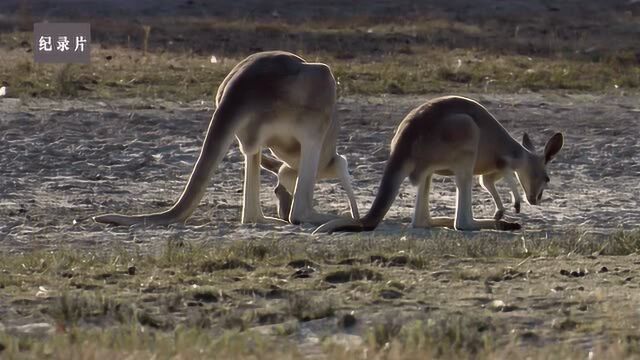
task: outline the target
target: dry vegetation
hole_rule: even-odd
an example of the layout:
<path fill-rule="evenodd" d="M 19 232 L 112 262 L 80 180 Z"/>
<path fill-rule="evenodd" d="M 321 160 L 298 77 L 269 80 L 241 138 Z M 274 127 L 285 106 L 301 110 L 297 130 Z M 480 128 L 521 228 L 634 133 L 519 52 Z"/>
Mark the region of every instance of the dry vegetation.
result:
<path fill-rule="evenodd" d="M 428 239 L 366 239 L 310 244 L 306 241 L 257 240 L 225 245 L 203 245 L 169 241 L 152 254 L 139 247 L 77 252 L 67 249 L 3 255 L 0 259 L 1 316 L 7 324 L 0 342 L 5 357 L 104 358 L 108 356 L 146 358 L 157 356 L 208 358 L 212 355 L 237 358 L 297 358 L 307 355 L 325 355 L 329 358 L 490 358 L 528 355 L 534 358 L 583 358 L 591 351 L 598 356 L 635 357 L 640 349 L 637 327 L 638 286 L 640 237 L 637 232 L 618 233 L 604 239 L 571 234 L 558 238 L 524 242 L 499 240 L 489 234 L 471 239 L 447 232 Z M 626 267 L 609 254 L 625 257 Z"/>
<path fill-rule="evenodd" d="M 94 48 L 91 65 L 64 66 L 33 64 L 30 32 L 18 31 L 23 27 L 19 17 L 0 20 L 0 47 L 3 52 L 0 68 L 0 79 L 14 97 L 74 97 L 79 95 L 101 99 L 135 97 L 195 100 L 210 98 L 221 80 L 238 60 L 255 51 L 281 49 L 299 53 L 309 60 L 326 62 L 332 66 L 343 94 L 375 94 L 379 93 L 414 94 L 440 92 L 521 92 L 545 90 L 604 92 L 635 92 L 640 86 L 640 53 L 636 41 L 640 18 L 633 7 L 603 7 L 607 11 L 598 15 L 600 23 L 588 19 L 589 10 L 583 10 L 576 4 L 565 5 L 557 15 L 553 9 L 532 17 L 514 5 L 513 14 L 492 18 L 483 12 L 466 22 L 455 12 L 442 14 L 428 9 L 406 16 L 402 4 L 391 6 L 385 15 L 360 13 L 356 9 L 343 3 L 334 7 L 344 16 L 335 18 L 315 18 L 312 12 L 302 21 L 299 13 L 274 16 L 231 18 L 222 16 L 202 17 L 187 16 L 167 17 L 160 14 L 135 19 L 94 15 L 91 19 Z M 568 18 L 582 11 L 586 13 L 584 17 Z M 299 12 L 314 11 L 301 6 Z M 211 55 L 216 57 L 218 63 L 211 63 Z M 73 19 L 88 19 L 76 15 Z"/>
<path fill-rule="evenodd" d="M 122 199 L 99 202 L 115 194 L 88 195 L 102 174 L 86 167 L 81 175 L 47 168 L 50 183 L 62 176 L 83 180 L 67 186 L 80 195 L 63 198 L 76 208 L 33 202 L 0 210 L 20 231 L 20 250 L 3 245 L 5 225 L 0 217 L 0 358 L 116 359 L 303 358 L 351 359 L 496 358 L 640 358 L 640 296 L 640 232 L 630 229 L 597 235 L 567 229 L 544 236 L 524 234 L 500 236 L 492 231 L 466 235 L 450 231 L 428 233 L 324 238 L 313 241 L 303 233 L 246 236 L 255 228 L 243 228 L 241 241 L 223 231 L 204 233 L 210 216 L 178 229 L 151 229 L 153 239 L 138 240 L 139 228 L 114 234 L 108 229 L 73 228 L 64 224 L 86 209 L 125 204 Z M 627 1 L 542 2 L 442 1 L 369 1 L 366 10 L 340 0 L 325 8 L 313 2 L 264 1 L 154 1 L 135 1 L 130 15 L 104 5 L 84 12 L 62 5 L 50 14 L 27 1 L 2 0 L 0 11 L 12 16 L 0 16 L 0 86 L 8 87 L 8 96 L 32 104 L 41 99 L 165 99 L 177 102 L 211 99 L 219 82 L 239 59 L 259 50 L 284 49 L 332 65 L 342 95 L 375 94 L 578 92 L 620 95 L 637 94 L 640 87 L 639 6 Z M 40 20 L 91 20 L 94 41 L 91 65 L 45 65 L 32 63 L 30 24 Z M 98 144 L 103 153 L 78 140 L 77 149 L 46 147 L 53 154 L 40 160 L 52 164 L 58 159 L 87 162 L 83 156 L 118 156 L 121 144 Z M 169 176 L 176 191 L 182 158 L 173 161 L 170 172 L 136 148 L 136 139 L 128 143 L 144 160 L 126 165 L 128 171 L 149 176 L 149 167 L 161 167 L 162 181 Z M 74 141 L 99 119 L 125 118 L 114 109 L 109 118 L 69 109 L 54 114 L 89 121 L 74 132 Z M 23 122 L 25 131 L 48 128 L 47 115 L 36 112 Z M 18 193 L 31 187 L 11 174 L 13 183 L 1 183 Z M 136 113 L 132 107 L 130 120 L 152 128 L 158 124 Z M 22 127 L 16 125 L 15 132 L 0 135 L 5 140 L 20 143 Z M 62 136 L 55 132 L 33 142 L 58 142 Z M 33 197 L 61 190 L 51 183 Z M 203 111 L 192 111 L 177 117 L 201 116 Z M 181 144 L 168 149 L 185 156 Z M 106 125 L 97 135 L 102 136 L 114 130 Z M 196 137 L 171 129 L 183 139 Z M 47 220 L 53 210 L 61 220 Z M 100 242 L 95 233 L 110 233 Z M 68 122 L 58 121 L 60 129 L 68 129 Z M 374 132 L 384 131 L 376 119 Z M 117 176 L 136 178 L 123 170 Z M 86 237 L 85 246 L 74 241 Z M 225 212 L 227 221 L 238 221 Z M 31 126 L 34 117 L 42 123 Z M 191 241 L 195 232 L 201 241 Z"/>

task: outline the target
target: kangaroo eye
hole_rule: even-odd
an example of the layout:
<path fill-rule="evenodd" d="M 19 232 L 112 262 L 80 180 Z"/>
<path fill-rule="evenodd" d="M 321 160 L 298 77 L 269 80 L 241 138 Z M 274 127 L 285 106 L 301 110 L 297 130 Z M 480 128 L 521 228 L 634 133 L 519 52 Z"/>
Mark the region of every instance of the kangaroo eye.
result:
<path fill-rule="evenodd" d="M 550 182 L 550 178 L 547 176 L 545 176 L 545 182 L 548 183 Z"/>

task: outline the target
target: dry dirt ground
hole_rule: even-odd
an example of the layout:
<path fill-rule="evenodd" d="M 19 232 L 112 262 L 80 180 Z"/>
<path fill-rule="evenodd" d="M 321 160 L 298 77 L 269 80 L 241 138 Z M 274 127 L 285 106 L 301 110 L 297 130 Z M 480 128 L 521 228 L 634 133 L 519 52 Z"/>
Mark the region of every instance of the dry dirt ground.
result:
<path fill-rule="evenodd" d="M 199 150 L 212 110 L 209 103 L 180 103 L 125 100 L 110 102 L 0 99 L 0 252 L 8 255 L 44 249 L 87 250 L 88 254 L 118 247 L 141 253 L 153 253 L 171 240 L 203 245 L 212 252 L 219 246 L 255 241 L 271 241 L 285 253 L 287 246 L 318 254 L 348 246 L 345 257 L 356 255 L 357 259 L 310 260 L 318 262 L 309 277 L 291 278 L 285 264 L 269 275 L 250 269 L 219 277 L 201 273 L 199 280 L 225 289 L 231 296 L 195 301 L 205 308 L 194 308 L 191 301 L 165 311 L 160 304 L 160 288 L 134 296 L 128 291 L 118 295 L 142 307 L 152 307 L 163 324 L 178 324 L 198 309 L 205 312 L 219 300 L 233 309 L 292 308 L 292 302 L 280 296 L 256 295 L 269 289 L 303 289 L 317 299 L 330 299 L 336 308 L 316 319 L 299 318 L 300 324 L 286 335 L 300 346 L 302 354 L 320 354 L 320 340 L 337 332 L 351 336 L 338 341 L 357 344 L 368 325 L 382 322 L 391 330 L 396 324 L 437 314 L 445 319 L 462 314 L 490 314 L 479 323 L 456 324 L 490 330 L 526 345 L 548 345 L 563 340 L 585 352 L 620 339 L 638 345 L 637 331 L 639 299 L 637 295 L 640 261 L 637 255 L 618 257 L 597 256 L 541 257 L 534 258 L 500 257 L 498 248 L 534 248 L 547 239 L 572 238 L 578 248 L 583 237 L 595 242 L 620 229 L 635 229 L 640 222 L 639 97 L 538 94 L 518 95 L 471 94 L 488 107 L 517 139 L 527 130 L 539 147 L 555 130 L 565 132 L 565 147 L 550 167 L 552 182 L 541 207 L 524 205 L 520 216 L 510 210 L 508 216 L 522 223 L 524 230 L 514 233 L 481 232 L 461 234 L 448 230 L 433 231 L 409 229 L 415 190 L 407 183 L 382 224 L 375 233 L 311 236 L 312 227 L 239 224 L 243 168 L 241 155 L 234 145 L 215 174 L 203 202 L 186 224 L 167 227 L 107 227 L 87 219 L 90 215 L 115 211 L 131 213 L 161 209 L 170 205 L 180 193 Z M 395 126 L 410 109 L 431 96 L 343 97 L 337 111 L 342 125 L 338 151 L 348 157 L 359 207 L 365 212 L 374 198 Z M 56 296 L 34 297 L 38 287 L 24 286 L 17 291 L 19 298 L 0 296 L 0 325 L 19 335 L 22 324 L 52 322 L 47 312 L 33 310 L 57 305 Z M 409 243 L 432 252 L 428 261 L 413 266 L 405 260 L 393 265 L 389 259 L 362 257 L 376 252 L 376 243 Z M 344 192 L 337 183 L 322 181 L 315 188 L 318 210 L 345 214 L 348 208 Z M 434 181 L 432 213 L 452 216 L 454 209 L 454 187 L 450 179 L 441 176 Z M 474 190 L 475 217 L 491 217 L 494 208 L 489 196 L 477 185 Z M 273 177 L 263 172 L 262 204 L 266 214 L 274 214 Z M 138 286 L 120 285 L 110 277 L 92 277 L 86 290 L 120 291 L 118 286 Z M 359 323 L 343 332 L 338 331 L 333 311 L 339 314 L 354 310 Z M 256 322 L 261 333 L 273 333 L 271 326 L 288 320 L 286 314 L 277 313 L 274 319 Z M 336 276 L 336 271 L 355 264 L 372 272 Z M 67 286 L 78 287 L 79 274 L 72 274 Z M 476 249 L 478 256 L 456 250 L 456 246 Z M 175 287 L 189 287 L 188 283 L 169 279 Z M 176 290 L 168 286 L 166 297 Z M 508 199 L 505 187 L 498 189 Z M 396 250 L 405 245 L 387 245 Z"/>
<path fill-rule="evenodd" d="M 0 144 L 1 248 L 14 251 L 53 246 L 52 234 L 63 236 L 66 244 L 88 247 L 120 241 L 152 242 L 159 235 L 166 236 L 167 228 L 111 228 L 81 220 L 90 215 L 114 211 L 131 213 L 161 209 L 170 205 L 179 195 L 195 161 L 212 111 L 209 104 L 178 104 L 167 102 L 120 101 L 112 103 L 68 101 L 30 101 L 23 103 L 16 99 L 0 99 L 0 127 L 3 139 Z M 525 232 L 561 232 L 568 229 L 589 232 L 610 232 L 617 229 L 630 229 L 640 224 L 639 191 L 640 168 L 638 135 L 640 110 L 637 97 L 603 97 L 584 95 L 527 94 L 523 95 L 476 95 L 517 139 L 527 130 L 539 147 L 555 130 L 565 133 L 565 148 L 550 166 L 551 184 L 541 207 L 524 205 L 520 216 L 511 211 L 508 215 L 521 222 Z M 342 123 L 338 150 L 348 158 L 359 207 L 365 212 L 373 200 L 388 152 L 389 143 L 395 127 L 407 112 L 430 96 L 410 97 L 382 96 L 345 98 L 340 101 L 338 115 Z M 290 226 L 244 226 L 239 224 L 243 168 L 242 157 L 235 144 L 215 174 L 204 201 L 187 223 L 169 232 L 190 240 L 221 240 L 306 234 L 313 229 Z M 408 227 L 416 190 L 407 183 L 380 228 L 380 232 L 424 234 Z M 344 192 L 336 182 L 321 181 L 314 196 L 319 210 L 345 214 L 348 208 Z M 452 181 L 446 177 L 437 177 L 433 184 L 432 213 L 453 216 L 455 191 Z M 266 214 L 275 214 L 274 177 L 263 171 L 262 203 Z M 489 195 L 476 185 L 474 192 L 474 210 L 476 217 L 490 217 L 494 209 Z M 508 191 L 501 186 L 502 197 L 509 203 Z"/>

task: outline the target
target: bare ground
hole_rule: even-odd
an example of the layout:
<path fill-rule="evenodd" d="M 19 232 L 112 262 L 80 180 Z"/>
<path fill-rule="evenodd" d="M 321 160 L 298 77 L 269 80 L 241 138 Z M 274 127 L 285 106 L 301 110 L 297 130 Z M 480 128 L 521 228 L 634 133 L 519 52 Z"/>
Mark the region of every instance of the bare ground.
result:
<path fill-rule="evenodd" d="M 66 101 L 31 101 L 23 103 L 16 99 L 0 99 L 1 159 L 0 196 L 1 200 L 0 247 L 13 250 L 53 246 L 52 234 L 64 235 L 63 243 L 85 246 L 132 240 L 146 242 L 167 234 L 167 228 L 107 228 L 89 221 L 73 222 L 95 214 L 114 211 L 130 213 L 161 209 L 171 205 L 180 193 L 197 155 L 211 112 L 207 104 L 179 104 L 168 102 L 119 101 L 114 103 Z M 640 110 L 637 97 L 606 97 L 587 95 L 528 94 L 524 95 L 476 95 L 517 139 L 527 130 L 539 147 L 555 130 L 566 133 L 566 146 L 550 167 L 552 182 L 541 207 L 524 205 L 522 215 L 508 214 L 522 223 L 525 232 L 560 232 L 568 229 L 592 232 L 605 232 L 636 227 L 640 222 L 638 181 L 640 177 L 638 133 Z M 343 126 L 339 141 L 339 152 L 348 156 L 359 207 L 365 212 L 372 202 L 388 152 L 388 147 L 394 128 L 408 111 L 429 97 L 347 97 L 339 103 L 339 116 Z M 288 226 L 243 226 L 239 224 L 242 181 L 242 158 L 235 144 L 213 178 L 205 199 L 192 218 L 168 233 L 188 239 L 240 239 L 264 236 L 298 236 L 313 229 Z M 407 183 L 379 230 L 425 235 L 424 231 L 410 230 L 408 224 L 412 212 L 415 190 Z M 317 187 L 315 198 L 321 211 L 344 213 L 348 209 L 344 192 L 336 182 L 321 182 Z M 453 216 L 455 191 L 451 179 L 442 176 L 434 181 L 432 213 Z M 477 185 L 474 191 L 474 211 L 477 217 L 490 217 L 494 209 L 489 196 Z M 274 214 L 273 175 L 263 174 L 262 204 L 267 214 Z M 508 193 L 502 188 L 503 198 L 508 202 Z"/>
<path fill-rule="evenodd" d="M 621 257 L 598 256 L 526 257 L 526 252 L 550 238 L 571 238 L 577 248 L 584 237 L 596 242 L 619 229 L 635 229 L 640 223 L 638 97 L 537 94 L 519 95 L 471 95 L 485 104 L 518 139 L 526 129 L 539 147 L 555 130 L 566 133 L 565 147 L 551 167 L 552 183 L 541 207 L 523 206 L 522 215 L 508 214 L 523 224 L 523 231 L 514 233 L 479 232 L 462 234 L 449 230 L 430 231 L 409 229 L 415 190 L 407 183 L 378 231 L 370 234 L 311 236 L 312 227 L 239 224 L 242 182 L 242 158 L 235 144 L 214 176 L 204 201 L 186 224 L 167 227 L 107 227 L 88 220 L 88 215 L 116 211 L 131 213 L 166 208 L 179 195 L 198 152 L 212 110 L 207 103 L 184 104 L 162 101 L 124 100 L 109 102 L 0 99 L 0 252 L 9 255 L 44 250 L 86 250 L 85 255 L 119 247 L 144 254 L 159 251 L 170 240 L 204 245 L 207 251 L 244 242 L 255 242 L 312 254 L 333 253 L 337 258 L 326 261 L 310 258 L 317 263 L 308 278 L 293 278 L 293 270 L 279 263 L 262 270 L 260 260 L 252 264 L 257 268 L 225 275 L 201 274 L 196 280 L 224 290 L 229 296 L 212 306 L 196 297 L 197 308 L 190 299 L 172 310 L 165 309 L 166 298 L 189 291 L 192 281 L 164 274 L 168 287 L 152 288 L 157 270 L 139 265 L 140 281 L 97 277 L 75 273 L 61 284 L 43 282 L 48 294 L 35 296 L 39 289 L 17 270 L 15 277 L 23 283 L 14 295 L 0 296 L 0 327 L 19 335 L 23 325 L 52 322 L 51 310 L 67 291 L 114 293 L 123 301 L 136 304 L 170 328 L 195 316 L 212 316 L 219 305 L 241 312 L 275 310 L 275 319 L 251 322 L 250 328 L 268 336 L 283 331 L 273 328 L 291 321 L 292 298 L 254 295 L 275 287 L 332 304 L 332 312 L 315 319 L 298 318 L 298 325 L 286 335 L 304 355 L 322 354 L 321 340 L 336 335 L 335 342 L 356 346 L 367 329 L 383 323 L 385 329 L 417 319 L 442 319 L 477 314 L 481 322 L 459 325 L 491 329 L 497 342 L 511 340 L 522 346 L 552 345 L 564 341 L 573 350 L 585 351 L 624 340 L 638 343 L 627 334 L 636 332 L 640 262 L 637 255 Z M 368 210 L 378 185 L 394 127 L 411 108 L 430 97 L 344 97 L 338 106 L 342 127 L 339 152 L 348 156 L 360 209 Z M 343 190 L 334 182 L 320 182 L 315 195 L 319 210 L 345 214 L 348 208 Z M 361 256 L 381 251 L 377 244 L 400 250 L 409 242 L 406 253 L 431 251 L 430 260 L 418 266 Z M 433 182 L 432 213 L 453 216 L 455 190 L 450 179 L 442 177 Z M 494 211 L 490 197 L 477 186 L 474 191 L 475 217 L 490 217 Z M 265 213 L 274 215 L 273 176 L 264 174 L 262 200 Z M 359 322 L 346 330 L 337 319 L 352 310 Z M 499 257 L 499 248 L 523 247 L 523 257 Z M 353 268 L 369 269 L 363 277 L 353 276 Z M 142 293 L 121 292 L 141 285 Z M 340 260 L 339 251 L 357 259 Z M 507 200 L 506 188 L 499 189 Z M 472 249 L 462 253 L 456 247 Z"/>

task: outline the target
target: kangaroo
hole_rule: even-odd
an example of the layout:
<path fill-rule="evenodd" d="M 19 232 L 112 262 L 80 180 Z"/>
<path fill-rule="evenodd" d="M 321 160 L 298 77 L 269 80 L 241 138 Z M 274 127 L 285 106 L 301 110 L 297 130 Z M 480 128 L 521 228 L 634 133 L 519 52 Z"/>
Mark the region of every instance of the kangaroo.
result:
<path fill-rule="evenodd" d="M 235 134 L 245 159 L 242 223 L 260 223 L 279 220 L 265 217 L 261 209 L 259 197 L 262 148 L 267 147 L 280 162 L 277 170 L 279 189 L 293 195 L 286 214 L 281 214 L 281 218 L 294 224 L 304 223 L 321 224 L 337 216 L 317 213 L 313 208 L 313 192 L 317 178 L 339 177 L 348 197 L 353 218 L 359 218 L 354 194 L 350 182 L 346 158 L 336 153 L 336 144 L 339 125 L 335 116 L 336 82 L 329 67 L 321 63 L 309 63 L 297 55 L 280 51 L 254 53 L 236 65 L 219 86 L 215 100 L 216 108 L 209 125 L 201 151 L 182 194 L 172 207 L 161 212 L 138 215 L 107 214 L 93 217 L 94 221 L 119 225 L 146 224 L 165 224 L 183 222 L 192 214 L 205 193 L 208 182 L 231 145 Z"/>
<path fill-rule="evenodd" d="M 452 227 L 458 230 L 475 230 L 484 229 L 515 230 L 520 228 L 520 224 L 493 219 L 474 219 L 472 211 L 472 180 L 474 175 L 488 175 L 509 172 L 515 173 L 530 204 L 538 205 L 550 180 L 545 167 L 563 147 L 563 134 L 557 133 L 549 139 L 542 154 L 536 153 L 526 135 L 522 145 L 512 138 L 490 112 L 475 100 L 457 96 L 447 96 L 434 99 L 414 109 L 403 119 L 392 140 L 390 156 L 386 164 L 377 195 L 368 213 L 359 220 L 349 219 L 336 219 L 318 227 L 314 233 L 341 231 L 369 231 L 376 228 L 390 208 L 398 193 L 403 180 L 408 177 L 418 189 L 412 223 L 413 227 Z M 429 211 L 429 194 L 433 174 L 454 176 L 456 187 L 456 205 L 455 218 L 431 218 Z M 487 176 L 485 185 L 491 184 L 491 178 Z"/>

